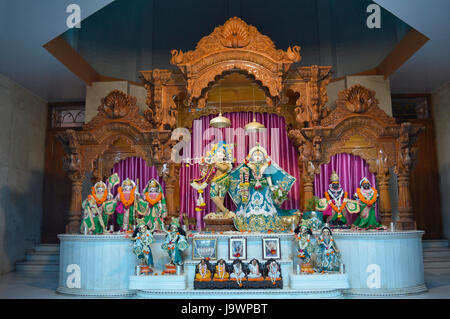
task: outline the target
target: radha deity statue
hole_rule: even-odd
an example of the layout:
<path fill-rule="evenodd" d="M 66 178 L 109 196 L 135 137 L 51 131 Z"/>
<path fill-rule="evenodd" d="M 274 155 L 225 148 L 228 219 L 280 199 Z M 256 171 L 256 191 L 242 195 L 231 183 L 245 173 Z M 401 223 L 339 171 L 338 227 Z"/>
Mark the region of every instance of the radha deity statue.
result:
<path fill-rule="evenodd" d="M 188 242 L 186 238 L 186 234 L 180 226 L 179 222 L 174 218 L 169 226 L 166 237 L 164 242 L 160 247 L 167 252 L 169 256 L 169 265 L 183 265 L 182 252 L 189 246 Z"/>
<path fill-rule="evenodd" d="M 370 182 L 365 176 L 360 182 L 360 188 L 358 188 L 354 196 L 355 199 L 359 201 L 360 211 L 358 218 L 354 221 L 353 225 L 357 228 L 364 229 L 380 229 L 384 227 L 381 224 L 377 222 L 376 217 L 375 209 L 377 200 L 379 195 L 376 189 L 372 187 Z"/>
<path fill-rule="evenodd" d="M 291 176 L 278 166 L 276 163 L 272 162 L 265 149 L 261 146 L 257 145 L 251 149 L 244 162 L 230 173 L 231 181 L 229 193 L 233 201 L 237 207 L 234 222 L 236 228 L 240 231 L 281 231 L 284 227 L 279 215 L 290 215 L 298 210 L 284 210 L 278 207 L 287 199 L 287 195 L 296 179 Z"/>
<path fill-rule="evenodd" d="M 164 221 L 164 219 L 167 215 L 167 211 L 166 200 L 163 191 L 162 187 L 159 182 L 155 179 L 151 179 L 147 184 L 143 191 L 144 195 L 144 199 L 148 204 L 148 208 L 142 216 L 138 210 L 138 215 L 141 219 L 143 216 L 143 222 L 150 227 L 151 233 L 157 230 L 165 232 L 166 231 Z"/>
<path fill-rule="evenodd" d="M 149 272 L 153 272 L 152 268 L 153 266 L 153 259 L 151 247 L 150 245 L 153 241 L 153 236 L 148 226 L 142 222 L 141 222 L 136 229 L 131 239 L 134 241 L 133 246 L 133 252 L 137 257 L 140 261 L 142 266 L 149 267 Z"/>
<path fill-rule="evenodd" d="M 323 215 L 326 223 L 328 223 L 332 226 L 342 227 L 347 224 L 347 211 L 348 193 L 343 190 L 339 182 L 339 176 L 334 172 L 333 172 L 330 179 L 331 182 L 328 189 L 324 194 L 326 199 L 321 199 L 316 207 L 318 211 L 323 211 Z"/>
<path fill-rule="evenodd" d="M 197 202 L 196 209 L 198 211 L 202 211 L 206 205 L 202 195 L 208 184 L 210 184 L 210 196 L 218 211 L 215 213 L 211 213 L 205 216 L 206 218 L 216 216 L 223 218 L 230 218 L 234 217 L 234 213 L 230 212 L 224 205 L 224 200 L 229 188 L 230 182 L 230 178 L 229 173 L 232 168 L 233 159 L 232 152 L 232 145 L 221 142 L 220 143 L 214 144 L 211 151 L 207 152 L 200 165 L 201 174 L 200 178 L 192 180 L 190 184 L 198 191 L 199 195 Z"/>
<path fill-rule="evenodd" d="M 110 191 L 112 186 L 110 183 L 108 189 L 105 182 L 99 181 L 92 187 L 90 195 L 82 202 L 83 214 L 83 220 L 80 229 L 83 234 L 83 228 L 86 228 L 87 232 L 94 234 L 100 234 L 107 233 L 107 225 L 109 216 L 113 214 L 115 209 L 116 204 Z"/>
<path fill-rule="evenodd" d="M 325 272 L 338 271 L 340 270 L 341 260 L 340 252 L 332 236 L 332 233 L 329 227 L 324 227 L 318 241 L 318 250 L 316 264 L 316 268 L 318 272 Z"/>
<path fill-rule="evenodd" d="M 115 211 L 116 213 L 116 221 L 121 231 L 127 232 L 128 231 L 133 231 L 133 227 L 135 222 L 138 215 L 145 215 L 145 211 L 147 210 L 148 203 L 141 199 L 137 189 L 136 183 L 128 178 L 123 181 L 121 187 L 118 188 L 118 193 L 115 199 L 117 203 Z"/>
<path fill-rule="evenodd" d="M 297 245 L 297 253 L 299 258 L 301 262 L 301 272 L 312 273 L 315 271 L 312 268 L 311 258 L 314 251 L 314 240 L 312 232 L 308 222 L 304 220 L 294 231 L 295 235 L 295 241 Z"/>

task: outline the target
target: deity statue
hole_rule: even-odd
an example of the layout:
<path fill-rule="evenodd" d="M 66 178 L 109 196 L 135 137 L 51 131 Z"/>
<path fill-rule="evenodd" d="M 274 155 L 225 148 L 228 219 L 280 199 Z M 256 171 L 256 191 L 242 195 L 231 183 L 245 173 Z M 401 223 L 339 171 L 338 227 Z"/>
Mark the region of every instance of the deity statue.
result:
<path fill-rule="evenodd" d="M 298 210 L 283 210 L 279 208 L 283 202 L 287 199 L 287 195 L 296 179 L 291 176 L 278 166 L 276 163 L 272 162 L 265 149 L 261 146 L 257 145 L 251 149 L 244 162 L 230 173 L 231 181 L 229 193 L 233 201 L 237 207 L 234 222 L 236 228 L 240 231 L 282 231 L 284 227 L 279 215 L 291 215 Z"/>
<path fill-rule="evenodd" d="M 235 281 L 241 288 L 242 286 L 242 281 L 244 281 L 246 280 L 246 276 L 245 272 L 244 267 L 241 260 L 240 259 L 236 259 L 235 261 L 234 259 L 232 266 L 233 266 L 233 270 L 231 274 L 230 275 L 230 280 Z"/>
<path fill-rule="evenodd" d="M 198 281 L 211 281 L 211 273 L 209 261 L 205 260 L 207 259 L 202 259 L 196 268 L 195 280 Z"/>
<path fill-rule="evenodd" d="M 117 203 L 115 211 L 116 215 L 116 220 L 117 224 L 120 228 L 120 231 L 128 232 L 133 230 L 138 215 L 145 215 L 145 211 L 147 210 L 148 203 L 141 199 L 135 182 L 128 178 L 122 182 L 121 187 L 118 188 L 118 192 L 115 199 Z"/>
<path fill-rule="evenodd" d="M 249 272 L 247 276 L 249 281 L 258 281 L 263 280 L 263 276 L 261 272 L 261 268 L 260 264 L 257 259 L 252 259 L 249 264 L 248 266 L 249 270 Z"/>
<path fill-rule="evenodd" d="M 200 178 L 192 180 L 190 184 L 198 191 L 199 195 L 197 202 L 196 209 L 198 211 L 202 211 L 206 205 L 202 195 L 208 184 L 210 184 L 210 196 L 218 211 L 214 213 L 207 214 L 205 218 L 211 217 L 224 218 L 230 218 L 234 217 L 234 213 L 229 211 L 224 205 L 224 200 L 230 185 L 230 178 L 229 173 L 232 168 L 233 159 L 232 152 L 232 145 L 221 142 L 220 143 L 214 144 L 212 150 L 208 152 L 200 165 L 201 173 Z"/>
<path fill-rule="evenodd" d="M 316 209 L 323 212 L 324 220 L 325 223 L 328 223 L 332 226 L 345 227 L 347 223 L 347 211 L 348 193 L 343 190 L 339 182 L 339 176 L 334 172 L 333 172 L 330 179 L 331 182 L 328 189 L 324 194 L 326 199 L 320 199 Z"/>
<path fill-rule="evenodd" d="M 165 232 L 166 231 L 164 223 L 164 219 L 167 215 L 167 211 L 166 200 L 163 191 L 162 187 L 159 182 L 155 179 L 151 179 L 147 184 L 143 191 L 144 195 L 144 200 L 146 201 L 148 209 L 146 210 L 144 215 L 141 215 L 138 210 L 138 218 L 143 218 L 144 223 L 150 227 L 151 232 L 157 231 L 157 230 Z"/>
<path fill-rule="evenodd" d="M 295 236 L 295 241 L 297 245 L 297 252 L 301 262 L 301 272 L 312 273 L 315 271 L 312 268 L 311 258 L 314 251 L 314 240 L 312 232 L 308 222 L 304 221 L 294 230 Z"/>
<path fill-rule="evenodd" d="M 174 218 L 172 222 L 169 226 L 166 237 L 164 242 L 160 247 L 167 252 L 169 256 L 169 264 L 173 266 L 174 265 L 183 265 L 182 253 L 189 245 L 186 238 L 186 234 L 180 226 L 179 222 Z"/>
<path fill-rule="evenodd" d="M 105 182 L 99 181 L 92 187 L 90 195 L 82 202 L 83 214 L 80 230 L 82 234 L 85 227 L 89 233 L 96 234 L 108 233 L 107 226 L 109 216 L 113 214 L 115 209 L 116 204 L 110 191 L 112 186 L 110 183 L 108 189 Z"/>
<path fill-rule="evenodd" d="M 360 229 L 380 229 L 384 227 L 381 224 L 377 222 L 376 217 L 375 209 L 377 200 L 379 195 L 376 189 L 372 187 L 370 182 L 365 176 L 360 182 L 360 188 L 357 188 L 354 198 L 359 202 L 360 212 L 358 218 L 354 221 L 353 226 Z"/>
<path fill-rule="evenodd" d="M 279 264 L 273 259 L 269 259 L 266 264 L 266 269 L 267 273 L 266 280 L 270 280 L 271 281 L 273 285 L 275 285 L 277 280 L 278 281 L 281 280 L 281 274 Z"/>
<path fill-rule="evenodd" d="M 153 272 L 152 268 L 153 266 L 153 259 L 151 247 L 150 245 L 153 241 L 153 236 L 148 226 L 142 222 L 141 222 L 136 229 L 133 234 L 131 239 L 134 241 L 133 246 L 133 252 L 137 257 L 140 261 L 142 266 L 149 267 L 149 272 Z"/>
<path fill-rule="evenodd" d="M 318 250 L 316 264 L 316 268 L 318 272 L 324 272 L 339 271 L 341 263 L 341 259 L 340 252 L 332 236 L 332 233 L 329 227 L 324 227 L 319 238 L 318 243 Z"/>
<path fill-rule="evenodd" d="M 213 281 L 227 281 L 229 278 L 229 273 L 227 270 L 227 266 L 225 260 L 221 259 L 217 262 L 217 263 L 215 267 L 215 272 L 213 277 Z"/>
<path fill-rule="evenodd" d="M 312 211 L 309 218 L 307 219 L 308 223 L 312 230 L 319 230 L 322 228 L 323 224 L 321 220 L 317 217 L 317 213 L 314 211 Z"/>

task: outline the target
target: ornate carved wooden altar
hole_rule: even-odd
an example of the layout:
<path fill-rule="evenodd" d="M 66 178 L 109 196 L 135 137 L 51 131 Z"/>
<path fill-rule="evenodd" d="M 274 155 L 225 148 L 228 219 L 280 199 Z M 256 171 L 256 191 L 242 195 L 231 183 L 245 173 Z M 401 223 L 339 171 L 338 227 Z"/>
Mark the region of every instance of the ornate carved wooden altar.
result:
<path fill-rule="evenodd" d="M 326 163 L 333 154 L 344 152 L 356 154 L 367 160 L 372 171 L 376 173 L 381 195 L 381 207 L 383 223 L 391 222 L 388 188 L 389 167 L 395 167 L 399 180 L 399 199 L 400 221 L 404 227 L 412 227 L 413 223 L 409 198 L 408 177 L 414 161 L 414 150 L 412 146 L 420 129 L 416 126 L 409 124 L 398 125 L 379 108 L 373 92 L 360 86 L 355 87 L 340 93 L 337 109 L 331 112 L 325 106 L 327 99 L 326 88 L 331 78 L 331 66 L 291 67 L 301 59 L 299 46 L 290 47 L 285 51 L 277 49 L 270 38 L 262 34 L 253 26 L 247 24 L 235 16 L 200 40 L 193 51 L 172 50 L 171 62 L 178 70 L 167 70 L 157 69 L 141 72 L 147 92 L 147 109 L 141 116 L 136 105 L 136 99 L 116 90 L 102 100 L 98 113 L 81 131 L 67 130 L 60 138 L 66 144 L 67 155 L 64 160 L 73 184 L 70 221 L 66 232 L 78 232 L 81 206 L 81 185 L 85 172 L 91 171 L 97 179 L 109 174 L 114 163 L 129 156 L 142 156 L 149 165 L 155 165 L 161 168 L 163 163 L 169 164 L 169 172 L 164 172 L 169 214 L 179 216 L 178 165 L 170 162 L 171 147 L 176 142 L 170 140 L 171 130 L 177 127 L 191 127 L 193 120 L 205 115 L 219 113 L 217 106 L 207 106 L 209 91 L 223 78 L 233 72 L 241 73 L 263 90 L 266 96 L 266 105 L 253 108 L 246 106 L 221 107 L 223 112 L 251 111 L 277 113 L 285 118 L 289 137 L 298 147 L 304 203 L 313 195 L 314 174 L 318 174 L 320 163 Z"/>

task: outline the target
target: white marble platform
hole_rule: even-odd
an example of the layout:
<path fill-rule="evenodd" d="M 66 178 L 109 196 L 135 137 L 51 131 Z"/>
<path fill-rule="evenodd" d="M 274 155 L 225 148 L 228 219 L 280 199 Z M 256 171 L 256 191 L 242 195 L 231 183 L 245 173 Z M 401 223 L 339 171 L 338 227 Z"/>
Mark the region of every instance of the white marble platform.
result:
<path fill-rule="evenodd" d="M 424 284 L 422 241 L 423 231 L 399 231 L 358 232 L 346 231 L 334 231 L 334 237 L 342 255 L 346 271 L 344 275 L 338 274 L 294 275 L 293 268 L 297 261 L 293 240 L 293 233 L 276 233 L 266 234 L 232 232 L 200 234 L 192 234 L 196 238 L 218 238 L 218 257 L 230 262 L 228 258 L 228 245 L 230 237 L 247 237 L 247 263 L 252 257 L 262 261 L 262 237 L 280 237 L 281 255 L 280 263 L 283 277 L 283 289 L 262 291 L 250 289 L 243 291 L 217 290 L 213 292 L 193 290 L 195 267 L 198 261 L 192 259 L 192 245 L 183 254 L 185 262 L 184 267 L 185 285 L 173 275 L 153 276 L 144 279 L 135 277 L 136 258 L 131 251 L 131 240 L 122 235 L 58 235 L 61 241 L 59 285 L 57 291 L 61 293 L 85 296 L 116 296 L 146 298 L 241 298 L 292 298 L 338 298 L 343 296 L 402 296 L 421 293 L 427 290 Z M 152 245 L 152 251 L 155 264 L 155 272 L 161 273 L 169 259 L 161 247 L 164 238 L 164 234 L 157 234 Z M 67 267 L 72 264 L 79 265 L 80 275 L 79 288 L 74 288 L 68 279 L 74 272 L 69 272 Z M 193 237 L 187 236 L 191 243 Z"/>

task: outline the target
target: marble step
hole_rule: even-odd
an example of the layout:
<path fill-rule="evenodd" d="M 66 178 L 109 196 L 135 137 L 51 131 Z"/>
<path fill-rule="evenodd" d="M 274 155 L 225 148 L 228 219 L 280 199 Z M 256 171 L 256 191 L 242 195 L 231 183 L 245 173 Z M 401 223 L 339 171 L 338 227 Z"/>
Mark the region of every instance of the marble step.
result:
<path fill-rule="evenodd" d="M 57 274 L 59 271 L 59 262 L 39 262 L 35 261 L 33 262 L 20 262 L 16 263 L 16 272 L 24 274 L 35 274 L 37 275 L 43 273 L 53 273 Z"/>
<path fill-rule="evenodd" d="M 57 244 L 39 244 L 41 245 L 37 245 L 34 250 L 37 252 L 55 252 L 59 253 L 59 245 Z"/>
<path fill-rule="evenodd" d="M 25 262 L 58 262 L 59 264 L 59 257 L 60 259 L 59 253 L 53 253 L 35 252 L 29 252 L 31 253 L 27 253 Z"/>
<path fill-rule="evenodd" d="M 427 249 L 424 249 L 423 254 L 424 259 L 432 257 L 450 257 L 450 249 L 448 248 L 431 248 Z"/>
<path fill-rule="evenodd" d="M 422 245 L 424 249 L 433 248 L 438 248 L 449 247 L 449 241 L 447 240 L 423 240 L 422 243 Z"/>

